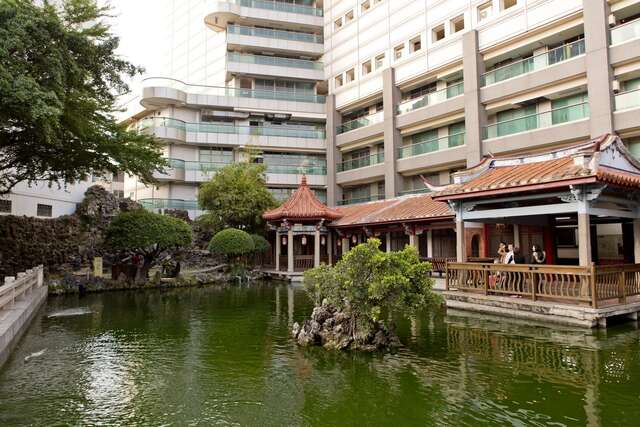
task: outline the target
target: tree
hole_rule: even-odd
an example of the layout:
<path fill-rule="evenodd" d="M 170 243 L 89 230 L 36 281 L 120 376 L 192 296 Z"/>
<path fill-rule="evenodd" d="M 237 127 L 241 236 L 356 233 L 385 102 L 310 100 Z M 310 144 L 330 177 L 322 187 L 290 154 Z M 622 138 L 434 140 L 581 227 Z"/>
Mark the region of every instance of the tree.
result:
<path fill-rule="evenodd" d="M 96 175 L 124 172 L 137 176 L 144 182 L 153 182 L 153 172 L 166 166 L 159 146 L 153 138 L 128 130 L 125 124 L 117 123 L 115 116 L 117 98 L 130 90 L 123 79 L 143 71 L 115 54 L 119 41 L 104 22 L 108 15 L 108 8 L 97 6 L 95 0 L 38 1 L 34 0 L 0 0 L 0 132 L 0 194 L 8 193 L 18 182 L 40 180 L 61 186 Z"/>
<path fill-rule="evenodd" d="M 251 236 L 247 232 L 238 229 L 228 228 L 215 234 L 209 244 L 209 251 L 214 254 L 224 256 L 229 260 L 243 256 L 252 253 L 255 249 L 254 241 Z"/>
<path fill-rule="evenodd" d="M 200 217 L 200 223 L 208 228 L 216 231 L 228 228 L 239 228 L 250 232 L 260 230 L 263 226 L 262 214 L 267 210 L 276 206 L 277 202 L 267 188 L 264 174 L 265 170 L 265 165 L 245 162 L 241 162 L 226 166 L 216 173 L 212 179 L 201 186 L 198 195 L 199 203 L 207 212 Z"/>
<path fill-rule="evenodd" d="M 257 254 L 262 254 L 267 251 L 268 251 L 271 246 L 270 245 L 266 238 L 258 234 L 252 234 L 250 235 L 254 243 L 254 250 L 253 252 Z"/>
<path fill-rule="evenodd" d="M 351 318 L 351 333 L 354 341 L 363 341 L 375 329 L 383 313 L 412 311 L 423 307 L 436 298 L 431 289 L 433 282 L 427 275 L 431 265 L 421 261 L 415 248 L 406 245 L 405 250 L 386 253 L 379 250 L 380 240 L 372 238 L 352 249 L 333 267 L 323 265 L 305 272 L 304 279 L 305 289 L 317 307 L 325 302 Z"/>
<path fill-rule="evenodd" d="M 106 243 L 112 249 L 131 252 L 143 256 L 143 265 L 139 272 L 138 278 L 146 278 L 149 270 L 163 253 L 173 254 L 182 248 L 191 244 L 192 236 L 192 231 L 190 226 L 182 220 L 168 216 L 153 213 L 140 208 L 134 211 L 121 213 L 114 218 L 107 230 L 106 237 Z"/>

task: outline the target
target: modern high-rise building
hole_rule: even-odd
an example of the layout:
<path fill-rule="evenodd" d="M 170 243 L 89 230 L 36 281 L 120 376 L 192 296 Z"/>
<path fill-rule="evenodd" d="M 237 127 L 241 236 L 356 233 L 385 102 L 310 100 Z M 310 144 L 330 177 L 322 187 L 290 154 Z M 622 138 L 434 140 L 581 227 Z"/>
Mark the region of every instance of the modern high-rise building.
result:
<path fill-rule="evenodd" d="M 313 1 L 290 2 L 251 0 L 223 1 L 175 0 L 167 11 L 166 36 L 164 40 L 166 64 L 162 76 L 150 76 L 144 80 L 140 102 L 144 109 L 132 117 L 131 124 L 159 138 L 164 144 L 164 152 L 171 165 L 166 174 L 157 174 L 158 184 L 148 187 L 129 176 L 125 181 L 125 195 L 135 199 L 151 210 L 186 209 L 192 217 L 198 214 L 197 195 L 199 184 L 210 179 L 213 173 L 231 162 L 248 159 L 266 164 L 268 187 L 278 199 L 286 199 L 305 174 L 311 187 L 321 199 L 326 200 L 326 146 L 325 125 L 326 117 L 325 96 L 327 91 L 324 67 L 321 60 L 324 51 L 322 3 Z"/>
<path fill-rule="evenodd" d="M 324 68 L 328 84 L 327 111 L 327 184 L 329 205 L 345 205 L 428 191 L 423 180 L 435 185 L 449 183 L 451 172 L 477 164 L 483 156 L 533 152 L 564 146 L 609 132 L 618 132 L 633 153 L 640 154 L 640 1 L 627 0 L 329 0 L 324 2 Z"/>

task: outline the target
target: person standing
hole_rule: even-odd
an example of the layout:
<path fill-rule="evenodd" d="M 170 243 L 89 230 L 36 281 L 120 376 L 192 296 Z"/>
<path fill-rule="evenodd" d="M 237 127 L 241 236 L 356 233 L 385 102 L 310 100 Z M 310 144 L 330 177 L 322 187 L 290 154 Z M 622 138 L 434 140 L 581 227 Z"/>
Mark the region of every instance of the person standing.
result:
<path fill-rule="evenodd" d="M 499 247 L 497 252 L 498 256 L 498 263 L 502 264 L 505 263 L 505 258 L 507 250 L 507 248 L 506 243 L 501 241 L 499 244 Z"/>
<path fill-rule="evenodd" d="M 507 247 L 507 251 L 504 258 L 504 264 L 515 264 L 514 251 L 514 247 L 512 243 L 509 243 Z"/>
<path fill-rule="evenodd" d="M 544 264 L 546 261 L 546 253 L 539 245 L 535 244 L 532 247 L 532 264 Z"/>

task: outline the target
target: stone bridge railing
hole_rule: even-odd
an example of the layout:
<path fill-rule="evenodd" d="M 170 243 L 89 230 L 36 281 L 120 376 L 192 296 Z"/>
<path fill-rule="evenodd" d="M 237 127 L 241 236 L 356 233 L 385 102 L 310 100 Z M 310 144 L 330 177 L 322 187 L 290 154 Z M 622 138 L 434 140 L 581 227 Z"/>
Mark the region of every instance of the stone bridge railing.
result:
<path fill-rule="evenodd" d="M 31 293 L 36 289 L 42 286 L 44 281 L 43 266 L 41 265 L 23 272 L 18 273 L 16 277 L 4 277 L 4 285 L 0 286 L 0 310 L 11 308 L 15 305 L 16 300 Z"/>

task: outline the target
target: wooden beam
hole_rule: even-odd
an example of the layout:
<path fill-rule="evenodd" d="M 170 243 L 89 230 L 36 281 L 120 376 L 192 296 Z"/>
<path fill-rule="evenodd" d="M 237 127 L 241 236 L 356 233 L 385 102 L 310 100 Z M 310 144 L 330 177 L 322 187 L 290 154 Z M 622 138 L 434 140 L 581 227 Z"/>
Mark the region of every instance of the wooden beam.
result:
<path fill-rule="evenodd" d="M 578 204 L 574 202 L 572 203 L 562 203 L 537 206 L 518 207 L 514 208 L 493 209 L 477 211 L 465 212 L 461 213 L 463 220 L 468 221 L 486 219 L 493 219 L 503 217 L 531 216 L 557 214 L 575 213 L 578 209 Z"/>

